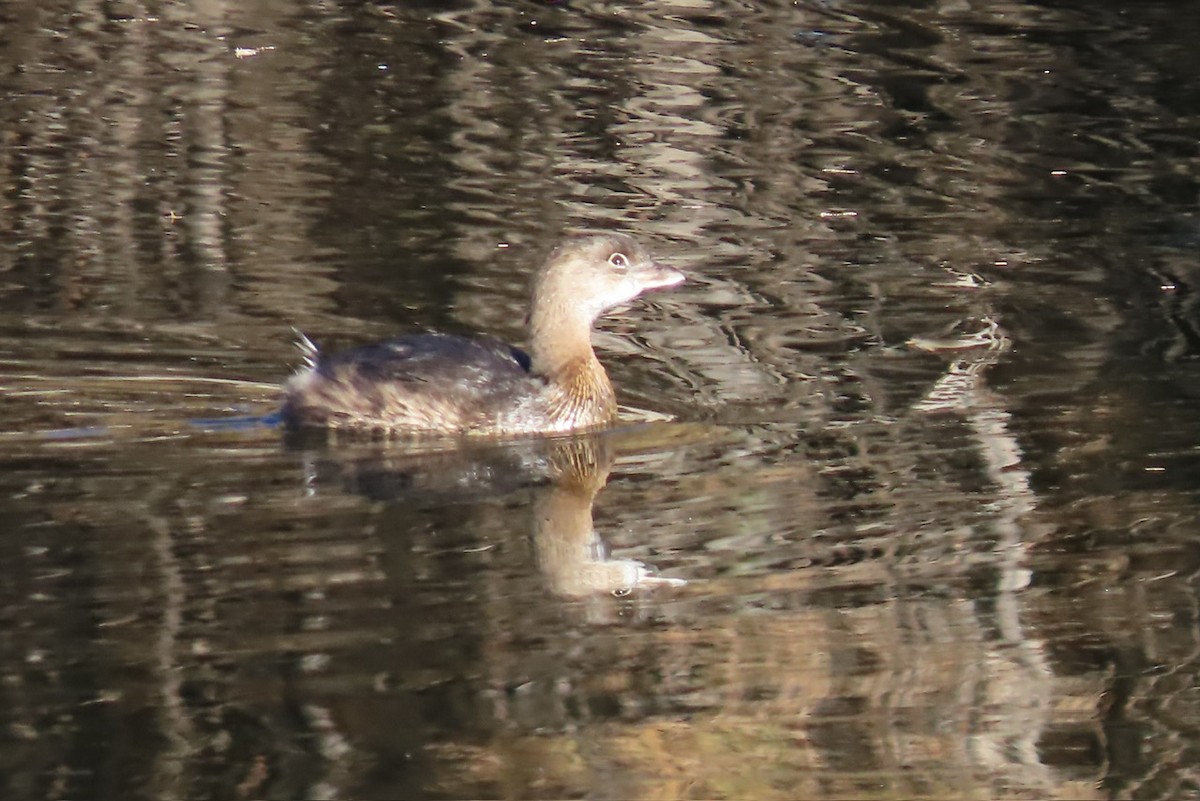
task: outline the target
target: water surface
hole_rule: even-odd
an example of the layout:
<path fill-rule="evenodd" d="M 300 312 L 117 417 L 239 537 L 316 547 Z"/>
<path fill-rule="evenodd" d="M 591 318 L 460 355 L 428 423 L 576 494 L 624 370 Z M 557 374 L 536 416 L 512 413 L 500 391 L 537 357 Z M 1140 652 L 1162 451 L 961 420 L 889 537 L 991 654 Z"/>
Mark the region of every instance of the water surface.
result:
<path fill-rule="evenodd" d="M 903 2 L 415 3 L 88 4 L 0 2 L 0 561 L 0 787 L 5 798 L 1180 798 L 1197 794 L 1200 604 L 1197 600 L 1200 354 L 1197 284 L 1200 18 L 1172 3 Z M 252 419 L 275 410 L 279 385 L 300 361 L 291 326 L 332 347 L 411 330 L 487 331 L 520 342 L 528 277 L 562 233 L 593 228 L 632 232 L 693 280 L 607 319 L 595 338 L 629 421 L 604 434 L 446 449 L 435 443 L 297 442 Z"/>

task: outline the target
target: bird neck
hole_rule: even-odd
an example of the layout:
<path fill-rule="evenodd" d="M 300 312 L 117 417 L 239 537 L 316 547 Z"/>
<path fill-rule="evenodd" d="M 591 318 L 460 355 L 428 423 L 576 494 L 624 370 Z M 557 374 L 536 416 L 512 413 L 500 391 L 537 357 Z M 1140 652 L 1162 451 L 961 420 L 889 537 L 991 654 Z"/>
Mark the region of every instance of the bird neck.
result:
<path fill-rule="evenodd" d="M 590 342 L 590 325 L 563 325 L 561 319 L 551 328 L 538 328 L 536 317 L 531 328 L 530 348 L 533 372 L 544 377 L 547 383 L 546 395 L 550 406 L 549 412 L 552 418 L 562 421 L 565 427 L 579 427 L 605 424 L 615 418 L 617 409 L 614 391 L 606 372 L 595 355 Z"/>
<path fill-rule="evenodd" d="M 596 361 L 591 341 L 592 318 L 578 307 L 578 303 L 563 286 L 551 287 L 541 286 L 534 295 L 529 323 L 529 348 L 534 371 L 552 378 L 570 367 L 578 369 L 579 364 Z"/>

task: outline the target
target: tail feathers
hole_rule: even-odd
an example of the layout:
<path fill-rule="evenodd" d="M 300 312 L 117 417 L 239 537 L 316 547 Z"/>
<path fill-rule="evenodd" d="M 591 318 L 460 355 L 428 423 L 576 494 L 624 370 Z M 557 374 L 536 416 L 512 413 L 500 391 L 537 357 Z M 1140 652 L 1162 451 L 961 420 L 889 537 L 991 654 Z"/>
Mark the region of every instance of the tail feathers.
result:
<path fill-rule="evenodd" d="M 298 329 L 293 326 L 292 329 L 297 338 L 296 346 L 301 353 L 306 367 L 310 369 L 315 369 L 319 359 L 320 354 L 318 346 L 308 337 Z"/>

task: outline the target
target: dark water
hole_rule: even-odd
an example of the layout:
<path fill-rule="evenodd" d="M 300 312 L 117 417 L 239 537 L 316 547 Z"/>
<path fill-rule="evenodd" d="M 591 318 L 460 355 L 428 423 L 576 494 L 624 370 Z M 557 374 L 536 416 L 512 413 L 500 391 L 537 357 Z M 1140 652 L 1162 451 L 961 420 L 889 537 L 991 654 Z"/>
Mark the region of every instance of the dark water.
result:
<path fill-rule="evenodd" d="M 1200 213 L 1200 15 L 1186 3 L 1026 2 L 560 3 L 26 3 L 0 2 L 0 788 L 4 799 L 405 798 L 1182 798 L 1200 795 L 1200 416 Z M 297 356 L 290 325 L 328 344 L 358 343 L 406 329 L 485 330 L 519 341 L 527 277 L 562 231 L 593 228 L 631 231 L 694 280 L 606 322 L 596 342 L 634 422 L 602 435 L 440 451 L 432 445 L 289 443 L 269 426 L 199 426 L 195 420 L 268 414 Z"/>

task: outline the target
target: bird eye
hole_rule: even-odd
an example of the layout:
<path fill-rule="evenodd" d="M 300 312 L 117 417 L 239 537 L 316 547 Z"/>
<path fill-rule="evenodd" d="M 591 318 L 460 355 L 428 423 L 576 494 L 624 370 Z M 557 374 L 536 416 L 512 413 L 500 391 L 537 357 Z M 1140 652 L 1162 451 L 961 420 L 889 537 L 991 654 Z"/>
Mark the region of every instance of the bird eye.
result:
<path fill-rule="evenodd" d="M 612 254 L 611 254 L 608 260 L 609 264 L 615 268 L 624 269 L 629 266 L 628 258 L 623 253 L 617 252 Z"/>

